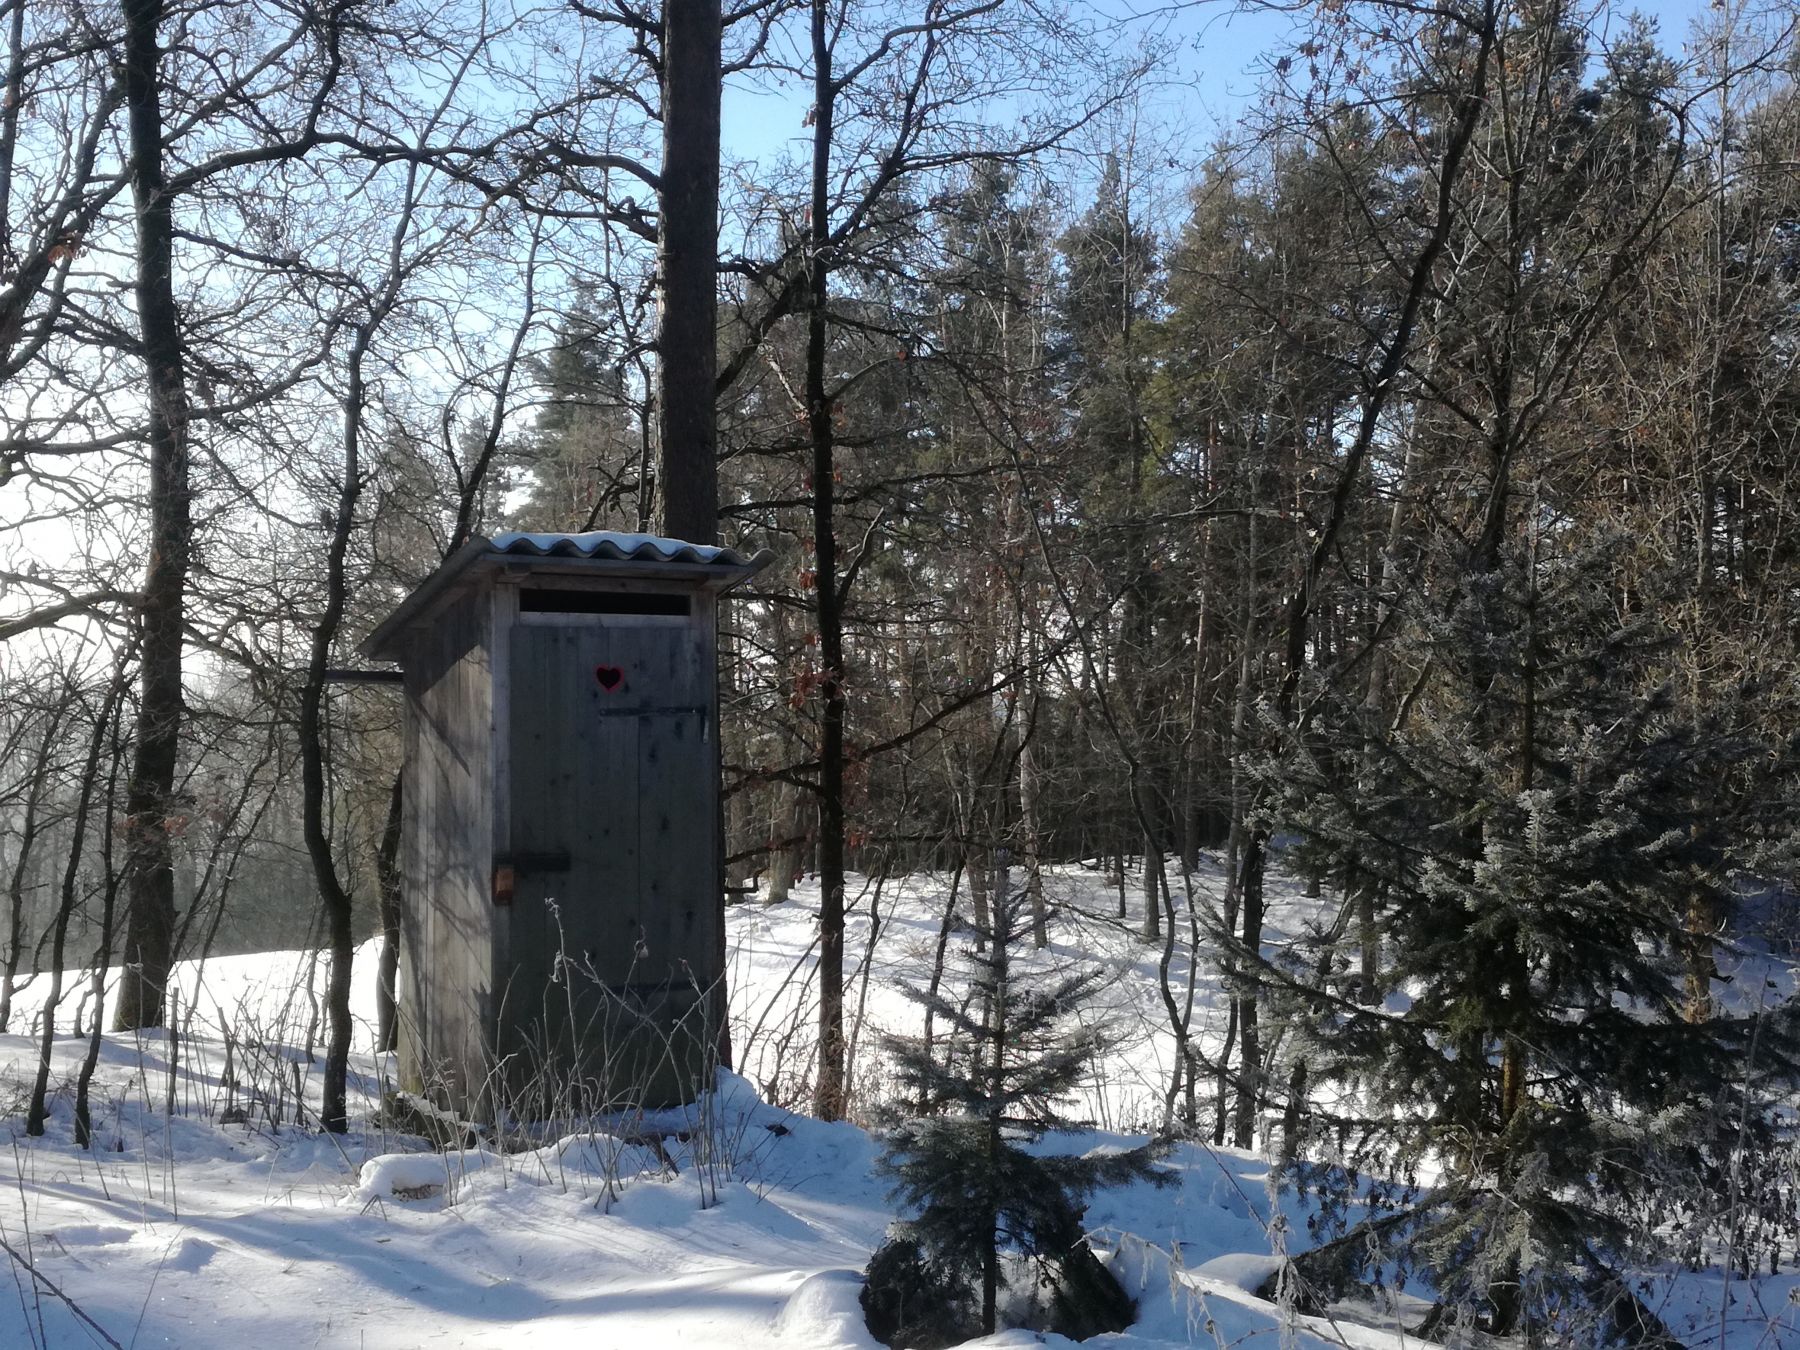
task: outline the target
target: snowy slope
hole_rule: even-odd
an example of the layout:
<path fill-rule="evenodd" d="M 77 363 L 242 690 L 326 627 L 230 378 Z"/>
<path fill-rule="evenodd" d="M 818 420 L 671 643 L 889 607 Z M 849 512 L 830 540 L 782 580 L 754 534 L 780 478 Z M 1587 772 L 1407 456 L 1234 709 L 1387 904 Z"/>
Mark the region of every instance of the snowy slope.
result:
<path fill-rule="evenodd" d="M 811 1048 L 807 986 L 816 892 L 777 907 L 738 906 L 731 914 L 734 1029 L 746 1078 L 728 1077 L 704 1113 L 623 1123 L 520 1153 L 468 1150 L 441 1156 L 369 1122 L 385 1065 L 361 1052 L 352 1092 L 360 1131 L 336 1140 L 294 1126 L 295 1087 L 316 1102 L 317 1073 L 304 1048 L 317 1034 L 308 959 L 291 953 L 223 959 L 184 974 L 175 1069 L 163 1036 L 107 1035 L 95 1095 L 96 1151 L 73 1147 L 69 1091 L 62 1091 L 45 1138 L 24 1138 L 21 1111 L 37 1045 L 24 1035 L 0 1036 L 0 1097 L 16 1176 L 0 1192 L 0 1237 L 11 1250 L 12 1295 L 0 1294 L 0 1347 L 126 1345 L 236 1350 L 273 1339 L 286 1347 L 547 1346 L 865 1346 L 855 1275 L 891 1218 L 867 1133 L 792 1113 Z M 1330 1321 L 1292 1317 L 1255 1297 L 1281 1242 L 1304 1240 L 1305 1214 L 1270 1198 L 1264 1159 L 1186 1144 L 1173 1159 L 1181 1184 L 1163 1191 L 1139 1185 L 1096 1198 L 1088 1217 L 1142 1306 L 1139 1326 L 1108 1344 L 1399 1349 L 1418 1307 L 1343 1309 Z M 1094 1130 L 1058 1143 L 1074 1149 L 1117 1145 L 1159 1114 L 1170 1045 L 1155 977 L 1158 953 L 1111 918 L 1117 900 L 1094 874 L 1072 871 L 1052 879 L 1060 913 L 1043 963 L 1104 962 L 1111 976 L 1095 1013 L 1117 1042 L 1086 1092 Z M 912 1029 L 920 1014 L 898 985 L 927 979 L 939 936 L 944 883 L 915 878 L 863 891 L 852 913 L 850 1013 L 863 1047 L 863 1101 L 881 1097 L 876 1032 Z M 1652 1277 L 1645 1300 L 1698 1344 L 1800 1348 L 1799 1282 L 1786 1275 L 1723 1288 L 1717 1274 Z M 1216 985 L 1203 972 L 1195 987 L 1195 1026 L 1222 1032 Z M 58 1037 L 53 1083 L 71 1081 L 86 1041 Z M 1278 922 L 1298 926 L 1320 904 L 1280 891 Z M 372 949 L 359 955 L 359 1014 L 372 1012 Z M 864 982 L 872 899 L 881 924 Z M 1041 1343 L 1018 1331 L 992 1339 L 995 1346 Z"/>

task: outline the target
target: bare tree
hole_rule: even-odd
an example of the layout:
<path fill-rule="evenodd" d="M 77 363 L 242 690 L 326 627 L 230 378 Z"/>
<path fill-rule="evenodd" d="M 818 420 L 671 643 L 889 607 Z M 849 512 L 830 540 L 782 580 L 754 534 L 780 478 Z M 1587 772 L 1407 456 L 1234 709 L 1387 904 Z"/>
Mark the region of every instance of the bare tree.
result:
<path fill-rule="evenodd" d="M 148 557 L 140 599 L 140 686 L 127 810 L 129 896 L 126 960 L 114 1021 L 118 1029 L 161 1025 L 175 921 L 174 873 L 167 821 L 176 808 L 172 798 L 183 712 L 182 657 L 192 530 L 189 470 L 189 399 L 180 319 L 174 292 L 174 224 L 166 176 L 161 57 L 162 0 L 125 0 L 122 63 L 137 233 L 134 281 L 148 410 Z"/>

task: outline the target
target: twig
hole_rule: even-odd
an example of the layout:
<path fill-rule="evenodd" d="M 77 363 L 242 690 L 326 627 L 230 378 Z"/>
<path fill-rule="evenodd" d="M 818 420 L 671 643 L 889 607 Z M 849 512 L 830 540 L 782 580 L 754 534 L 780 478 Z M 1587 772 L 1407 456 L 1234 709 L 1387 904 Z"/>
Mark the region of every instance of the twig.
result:
<path fill-rule="evenodd" d="M 36 1282 L 62 1302 L 95 1334 L 115 1350 L 124 1350 L 123 1346 L 56 1284 L 40 1272 L 4 1238 L 0 1238 L 0 1248 Z"/>

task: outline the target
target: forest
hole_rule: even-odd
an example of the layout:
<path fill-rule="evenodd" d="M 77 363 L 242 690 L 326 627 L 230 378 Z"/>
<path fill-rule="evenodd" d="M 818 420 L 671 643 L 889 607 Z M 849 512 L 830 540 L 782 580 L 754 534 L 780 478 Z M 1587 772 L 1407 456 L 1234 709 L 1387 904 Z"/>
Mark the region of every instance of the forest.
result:
<path fill-rule="evenodd" d="M 1800 55 L 1791 8 L 1727 0 L 1658 23 L 1603 0 L 1334 0 L 1157 8 L 1036 0 L 573 0 L 0 0 L 0 1032 L 41 1036 L 28 1133 L 44 1130 L 57 1006 L 86 1008 L 92 1038 L 73 1108 L 81 1143 L 103 1032 L 163 1027 L 177 963 L 280 948 L 314 952 L 323 976 L 324 1131 L 352 1130 L 350 983 L 374 950 L 388 989 L 398 952 L 401 702 L 355 648 L 412 588 L 473 538 L 512 532 L 644 531 L 776 555 L 723 609 L 718 648 L 728 905 L 817 904 L 802 1046 L 764 1096 L 824 1121 L 874 1122 L 898 1090 L 857 1021 L 847 926 L 873 883 L 939 876 L 951 919 L 1029 950 L 1049 945 L 1058 869 L 1081 871 L 1160 977 L 1156 1018 L 1171 1047 L 1144 1131 L 1270 1154 L 1330 1220 L 1295 1270 L 1311 1294 L 1434 1271 L 1427 1336 L 1469 1330 L 1539 1345 L 1669 1344 L 1630 1286 L 1640 1263 L 1671 1258 L 1751 1273 L 1800 1260 L 1800 1004 L 1729 976 L 1741 954 L 1800 955 Z M 1274 940 L 1269 893 L 1290 881 L 1320 916 Z M 1224 990 L 1223 1025 L 1203 1018 L 1202 977 Z"/>

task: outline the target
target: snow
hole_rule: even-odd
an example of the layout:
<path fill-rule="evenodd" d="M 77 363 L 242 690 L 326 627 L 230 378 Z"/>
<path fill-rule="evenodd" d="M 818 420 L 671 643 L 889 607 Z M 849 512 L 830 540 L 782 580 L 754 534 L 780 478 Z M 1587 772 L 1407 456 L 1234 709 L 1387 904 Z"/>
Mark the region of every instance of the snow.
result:
<path fill-rule="evenodd" d="M 360 1169 L 356 1198 L 366 1203 L 379 1199 L 418 1198 L 408 1197 L 407 1192 L 437 1194 L 449 1189 L 454 1168 L 459 1168 L 468 1155 L 435 1154 L 387 1154 L 368 1160 Z M 486 1158 L 478 1156 L 478 1166 L 485 1166 Z"/>
<path fill-rule="evenodd" d="M 1275 1256 L 1252 1253 L 1231 1253 L 1210 1259 L 1193 1271 L 1194 1276 L 1246 1293 L 1253 1294 L 1277 1274 L 1281 1267 L 1281 1260 Z"/>
<path fill-rule="evenodd" d="M 30 1034 L 0 1035 L 0 1109 L 15 1174 L 0 1186 L 0 1238 L 11 1250 L 12 1296 L 0 1284 L 0 1347 L 122 1345 L 230 1350 L 277 1335 L 285 1347 L 872 1347 L 859 1307 L 860 1271 L 893 1216 L 870 1133 L 808 1118 L 799 1090 L 811 1051 L 807 981 L 818 906 L 816 884 L 781 906 L 738 905 L 730 913 L 734 1034 L 745 1076 L 725 1075 L 706 1104 L 603 1121 L 565 1138 L 434 1152 L 371 1115 L 392 1067 L 366 1049 L 373 1012 L 373 945 L 358 952 L 357 1012 L 362 1021 L 351 1086 L 356 1131 L 340 1139 L 316 1134 L 319 963 L 295 953 L 223 958 L 178 972 L 181 1035 L 107 1034 L 94 1090 L 95 1150 L 72 1144 L 72 1085 L 87 1039 L 59 1035 L 53 1058 L 54 1109 L 44 1138 L 26 1138 L 21 1114 L 37 1051 Z M 1134 1185 L 1096 1196 L 1087 1214 L 1097 1244 L 1141 1306 L 1134 1328 L 1090 1344 L 1127 1350 L 1176 1345 L 1402 1350 L 1424 1305 L 1350 1306 L 1313 1318 L 1259 1299 L 1283 1242 L 1303 1242 L 1308 1215 L 1291 1194 L 1272 1195 L 1266 1157 L 1185 1142 L 1170 1157 L 1176 1186 Z M 1077 1152 L 1130 1146 L 1159 1114 L 1171 1047 L 1155 982 L 1158 951 L 1116 920 L 1116 896 L 1097 874 L 1071 868 L 1048 879 L 1058 915 L 1049 950 L 1027 959 L 1049 967 L 1098 960 L 1110 976 L 1092 1014 L 1114 1040 L 1080 1103 L 1093 1125 L 1043 1145 Z M 938 941 L 946 881 L 915 877 L 856 886 L 846 949 L 860 1101 L 883 1097 L 878 1032 L 914 1027 L 921 1012 L 900 987 L 925 982 Z M 1693 1346 L 1800 1348 L 1800 1280 L 1789 1274 L 1726 1283 L 1717 1271 L 1644 1273 L 1644 1299 Z M 1279 882 L 1270 886 L 1277 943 L 1329 906 Z M 1209 971 L 1194 981 L 1195 1029 L 1207 1039 L 1223 1034 L 1223 1000 Z M 1789 976 L 1754 955 L 1738 970 L 1740 987 Z M 1059 1338 L 1008 1331 L 983 1346 L 1059 1345 Z M 42 980 L 25 990 L 15 1032 L 28 1034 Z M 58 1021 L 72 1033 L 73 998 Z"/>
<path fill-rule="evenodd" d="M 868 1334 L 860 1306 L 861 1274 L 857 1269 L 824 1270 L 805 1277 L 790 1296 L 771 1328 L 777 1342 L 801 1346 L 840 1346 L 880 1350 L 880 1344 Z"/>

